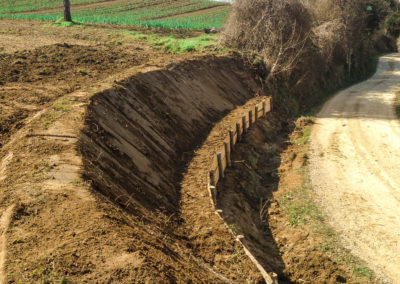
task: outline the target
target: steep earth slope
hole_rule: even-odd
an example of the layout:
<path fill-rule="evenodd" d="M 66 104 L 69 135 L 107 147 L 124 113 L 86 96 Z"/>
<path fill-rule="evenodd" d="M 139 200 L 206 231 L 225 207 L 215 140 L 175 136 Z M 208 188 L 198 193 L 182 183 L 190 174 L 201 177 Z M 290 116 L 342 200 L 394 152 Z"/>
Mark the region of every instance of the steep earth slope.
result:
<path fill-rule="evenodd" d="M 228 282 L 260 282 L 262 278 L 257 269 L 245 254 L 242 247 L 211 208 L 201 208 L 209 216 L 196 224 L 207 229 L 207 234 L 195 234 L 199 227 L 195 227 L 179 212 L 182 205 L 179 183 L 184 170 L 194 151 L 206 137 L 212 126 L 231 110 L 243 104 L 257 93 L 258 85 L 249 69 L 238 59 L 209 56 L 186 62 L 177 61 L 169 65 L 136 67 L 119 74 L 104 78 L 98 83 L 59 94 L 33 111 L 16 128 L 17 119 L 12 125 L 0 153 L 1 229 L 0 265 L 2 281 L 53 282 L 70 280 L 74 282 L 106 282 L 125 283 L 153 281 L 187 282 L 194 281 L 219 283 Z M 7 88 L 11 84 L 5 75 L 3 87 Z M 53 78 L 51 72 L 46 78 Z M 191 219 L 197 215 L 193 211 Z"/>
<path fill-rule="evenodd" d="M 377 73 L 370 79 L 343 91 L 329 101 L 320 112 L 312 134 L 311 172 L 313 185 L 321 206 L 330 218 L 330 222 L 343 238 L 347 247 L 356 255 L 367 262 L 384 280 L 393 283 L 399 283 L 400 275 L 400 263 L 399 259 L 400 249 L 400 173 L 399 169 L 400 151 L 400 126 L 394 110 L 393 103 L 396 91 L 400 89 L 400 54 L 391 54 L 381 58 Z"/>

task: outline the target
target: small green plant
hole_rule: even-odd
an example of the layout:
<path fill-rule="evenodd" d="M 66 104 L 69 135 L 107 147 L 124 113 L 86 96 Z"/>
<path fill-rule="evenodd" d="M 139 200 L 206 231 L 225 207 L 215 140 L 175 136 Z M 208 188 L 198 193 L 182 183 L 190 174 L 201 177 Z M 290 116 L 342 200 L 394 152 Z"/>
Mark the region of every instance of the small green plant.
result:
<path fill-rule="evenodd" d="M 43 180 L 53 167 L 54 166 L 50 166 L 47 162 L 42 162 L 44 163 L 34 165 L 33 169 L 31 171 L 31 177 L 35 180 Z"/>
<path fill-rule="evenodd" d="M 362 276 L 367 278 L 371 278 L 373 276 L 373 272 L 367 267 L 358 265 L 353 265 L 352 269 L 353 273 L 354 273 L 359 276 Z"/>
<path fill-rule="evenodd" d="M 41 119 L 41 124 L 44 129 L 48 129 L 51 124 L 58 119 L 66 112 L 72 109 L 72 102 L 66 98 L 61 98 L 55 102 L 49 112 L 44 115 Z"/>
<path fill-rule="evenodd" d="M 297 171 L 302 177 L 302 186 L 288 192 L 281 198 L 280 203 L 286 214 L 290 226 L 294 228 L 300 226 L 308 226 L 311 232 L 319 236 L 321 240 L 320 249 L 333 259 L 338 264 L 346 266 L 355 283 L 373 283 L 374 274 L 368 267 L 364 266 L 362 261 L 356 257 L 347 249 L 343 247 L 340 236 L 326 221 L 323 214 L 319 210 L 314 198 L 314 192 L 311 183 L 307 164 Z M 306 125 L 303 128 L 301 137 L 292 142 L 300 145 L 299 152 L 305 152 L 309 151 L 309 139 L 312 127 L 309 123 L 314 123 L 316 118 L 307 117 Z"/>
<path fill-rule="evenodd" d="M 319 215 L 318 210 L 316 206 L 313 202 L 311 197 L 307 191 L 307 189 L 303 187 L 303 188 L 295 190 L 283 196 L 281 200 L 281 203 L 288 217 L 288 221 L 291 226 L 295 227 L 299 225 L 306 224 L 311 219 L 317 219 Z"/>

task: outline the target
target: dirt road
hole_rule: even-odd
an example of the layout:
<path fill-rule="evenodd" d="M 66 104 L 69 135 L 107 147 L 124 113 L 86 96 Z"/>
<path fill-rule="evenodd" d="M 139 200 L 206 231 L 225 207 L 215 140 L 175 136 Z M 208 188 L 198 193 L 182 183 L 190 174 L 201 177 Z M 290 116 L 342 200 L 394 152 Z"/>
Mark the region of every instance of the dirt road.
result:
<path fill-rule="evenodd" d="M 369 265 L 384 282 L 400 284 L 400 125 L 396 117 L 393 105 L 395 94 L 400 88 L 400 54 L 390 54 L 380 59 L 377 73 L 370 79 L 341 92 L 329 101 L 320 112 L 312 133 L 311 160 L 311 178 L 316 195 L 331 224 L 343 238 L 345 246 Z"/>

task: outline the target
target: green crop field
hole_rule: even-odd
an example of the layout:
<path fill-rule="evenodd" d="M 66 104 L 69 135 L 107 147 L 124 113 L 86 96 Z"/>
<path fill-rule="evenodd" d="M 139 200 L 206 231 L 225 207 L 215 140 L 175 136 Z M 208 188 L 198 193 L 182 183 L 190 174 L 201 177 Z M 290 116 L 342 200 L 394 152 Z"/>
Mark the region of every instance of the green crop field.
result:
<path fill-rule="evenodd" d="M 199 29 L 215 27 L 220 28 L 224 23 L 231 6 L 227 3 L 205 0 L 125 0 L 127 1 L 115 0 L 102 1 L 96 0 L 71 0 L 73 21 L 87 23 L 98 23 L 113 24 L 132 25 L 163 28 L 184 29 Z M 55 21 L 62 18 L 62 0 L 5 0 L 0 3 L 0 18 L 28 19 L 39 20 Z"/>

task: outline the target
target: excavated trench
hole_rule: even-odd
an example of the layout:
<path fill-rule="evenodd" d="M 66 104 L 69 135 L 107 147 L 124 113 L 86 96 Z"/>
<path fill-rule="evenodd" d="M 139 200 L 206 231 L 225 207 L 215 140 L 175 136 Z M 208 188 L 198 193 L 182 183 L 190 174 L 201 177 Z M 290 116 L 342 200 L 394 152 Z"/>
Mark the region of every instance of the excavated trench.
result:
<path fill-rule="evenodd" d="M 206 60 L 185 62 L 168 70 L 157 70 L 139 75 L 118 83 L 118 87 L 93 95 L 88 111 L 81 141 L 81 151 L 84 156 L 85 173 L 87 177 L 99 191 L 128 210 L 137 213 L 159 209 L 168 214 L 179 212 L 180 193 L 179 185 L 183 172 L 195 149 L 199 147 L 215 123 L 236 107 L 241 105 L 254 96 L 258 89 L 257 83 L 251 76 L 251 71 L 236 61 L 221 58 L 215 59 L 210 58 Z"/>
<path fill-rule="evenodd" d="M 113 88 L 94 94 L 88 107 L 80 142 L 80 151 L 83 157 L 84 175 L 94 188 L 136 219 L 139 228 L 143 226 L 150 230 L 150 234 L 136 230 L 135 240 L 156 248 L 155 252 L 147 252 L 147 257 L 151 259 L 152 273 L 165 272 L 160 279 L 185 282 L 189 281 L 255 283 L 268 281 L 276 276 L 280 283 L 291 283 L 301 279 L 325 279 L 333 282 L 342 277 L 335 263 L 319 251 L 318 242 L 308 237 L 308 232 L 297 232 L 288 228 L 278 200 L 273 197 L 280 185 L 279 168 L 298 163 L 300 168 L 307 159 L 301 155 L 285 162 L 283 156 L 288 147 L 287 138 L 294 126 L 293 121 L 274 112 L 268 113 L 266 118 L 259 119 L 235 148 L 232 157 L 232 168 L 228 169 L 225 178 L 217 184 L 217 208 L 213 208 L 207 187 L 208 163 L 226 137 L 226 125 L 232 125 L 238 113 L 245 112 L 259 101 L 254 94 L 260 95 L 260 88 L 255 72 L 240 59 L 220 57 L 204 57 L 199 59 L 171 65 L 166 69 L 158 69 L 136 75 L 115 84 Z"/>
<path fill-rule="evenodd" d="M 94 95 L 88 108 L 80 141 L 80 150 L 83 156 L 84 174 L 94 188 L 146 224 L 159 231 L 169 241 L 165 244 L 166 250 L 161 251 L 170 257 L 162 267 L 169 266 L 170 280 L 190 281 L 197 280 L 219 282 L 238 281 L 263 282 L 264 280 L 257 268 L 245 254 L 241 246 L 212 208 L 206 188 L 197 188 L 193 184 L 185 193 L 185 198 L 182 197 L 181 183 L 196 152 L 216 124 L 231 111 L 243 105 L 257 94 L 260 87 L 251 69 L 238 59 L 209 57 L 172 65 L 166 70 L 155 70 L 137 75 L 120 82 L 113 88 Z M 189 257 L 191 264 L 186 266 L 191 275 L 182 277 L 174 268 L 174 262 L 181 262 Z M 190 209 L 186 203 L 205 203 L 198 209 Z M 195 176 L 201 172 L 194 170 L 189 174 Z M 152 268 L 157 272 L 159 263 Z M 197 201 L 195 194 L 200 194 Z"/>

